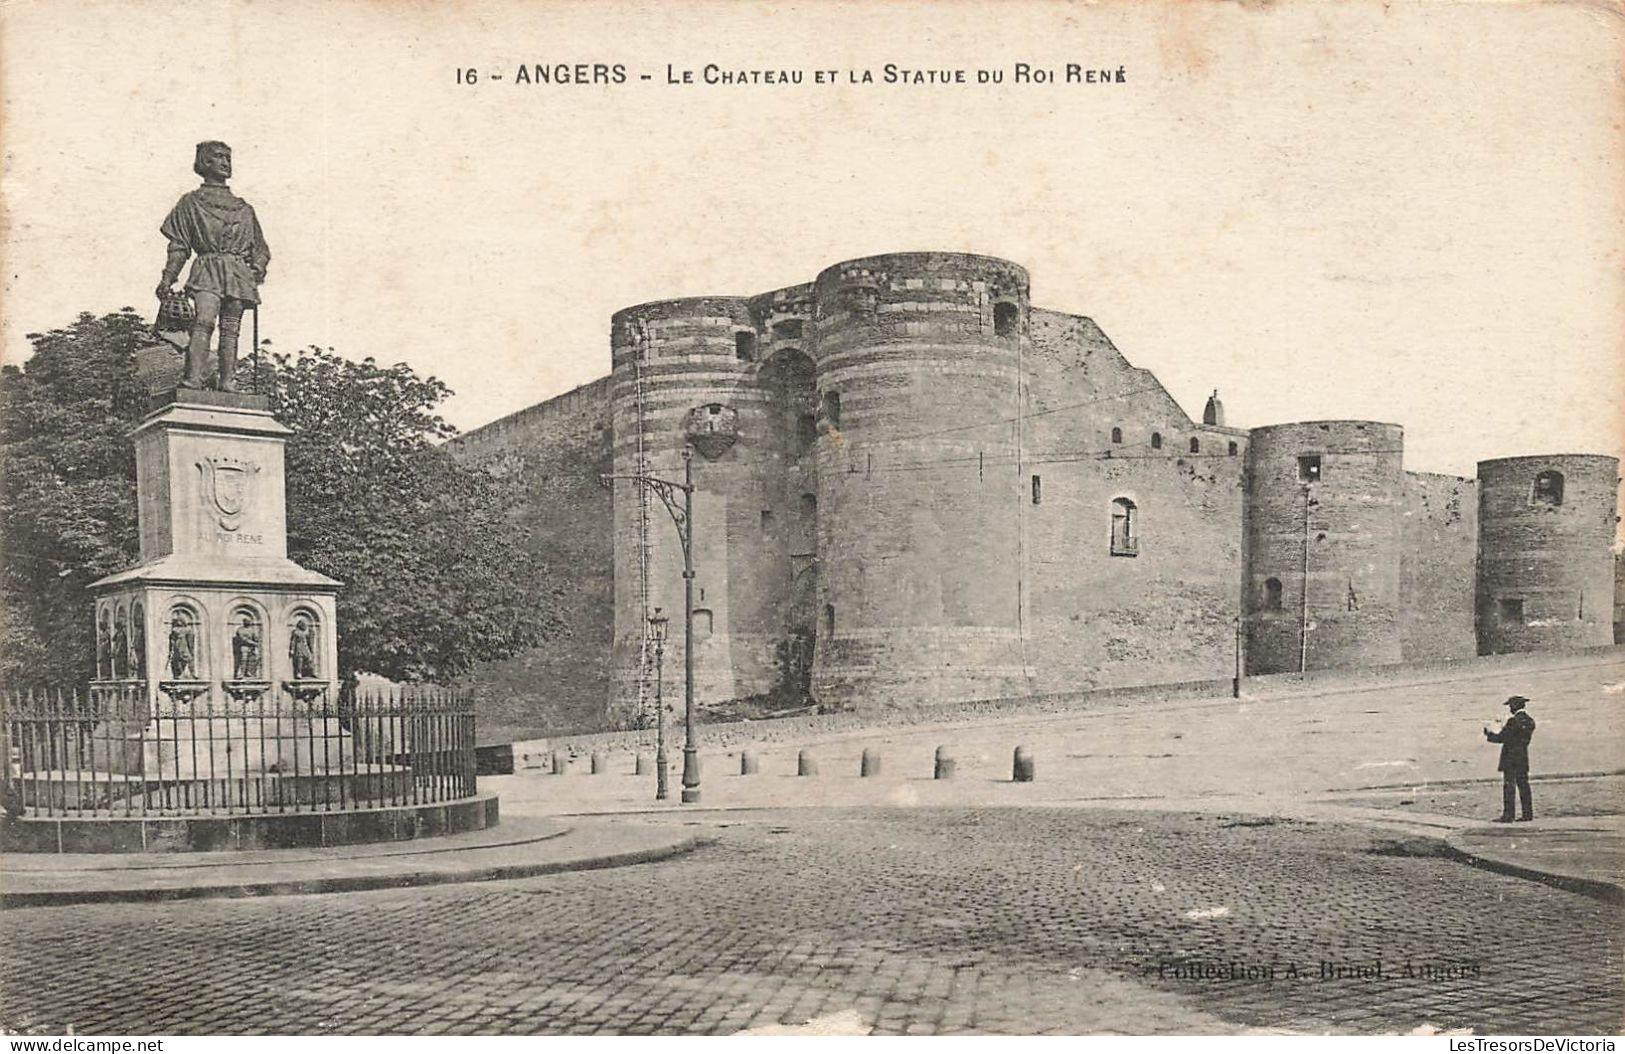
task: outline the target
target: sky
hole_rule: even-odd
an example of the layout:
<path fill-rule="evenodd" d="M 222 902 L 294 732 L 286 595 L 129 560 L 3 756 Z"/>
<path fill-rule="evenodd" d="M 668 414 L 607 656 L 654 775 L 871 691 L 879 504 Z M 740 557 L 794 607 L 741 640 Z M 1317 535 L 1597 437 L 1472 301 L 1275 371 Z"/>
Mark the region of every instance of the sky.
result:
<path fill-rule="evenodd" d="M 607 374 L 609 316 L 620 306 L 705 293 L 747 295 L 810 280 L 826 265 L 867 254 L 932 248 L 1005 256 L 1030 270 L 1034 305 L 1093 317 L 1134 364 L 1151 369 L 1193 416 L 1216 387 L 1235 426 L 1339 417 L 1404 424 L 1407 468 L 1471 476 L 1479 458 L 1554 452 L 1625 454 L 1625 92 L 1621 92 L 1622 19 L 1592 4 L 1300 3 L 710 3 L 128 2 L 13 0 L 0 6 L 0 145 L 4 150 L 0 358 L 26 358 L 29 334 L 127 304 L 149 313 L 165 250 L 156 228 L 178 195 L 193 187 L 192 144 L 217 137 L 235 147 L 234 189 L 256 207 L 273 252 L 260 332 L 282 351 L 313 344 L 411 366 L 452 386 L 445 417 L 468 430 Z M 518 83 L 522 65 L 622 63 L 625 84 Z M 802 85 L 666 83 L 712 62 L 725 69 L 803 70 Z M 1061 74 L 1067 62 L 1124 73 L 1122 84 L 1014 83 L 1016 63 Z M 883 66 L 967 71 L 968 85 L 884 84 Z M 976 70 L 1000 70 L 1003 83 L 977 84 Z"/>

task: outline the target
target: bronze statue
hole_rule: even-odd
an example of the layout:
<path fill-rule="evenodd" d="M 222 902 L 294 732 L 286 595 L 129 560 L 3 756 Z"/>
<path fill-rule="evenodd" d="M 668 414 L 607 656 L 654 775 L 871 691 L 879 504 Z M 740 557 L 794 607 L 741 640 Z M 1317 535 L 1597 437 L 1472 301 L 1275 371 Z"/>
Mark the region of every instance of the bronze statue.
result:
<path fill-rule="evenodd" d="M 232 642 L 234 680 L 257 680 L 261 675 L 261 644 L 259 628 L 251 615 L 244 613 L 241 622 L 234 631 Z"/>
<path fill-rule="evenodd" d="M 271 255 L 253 209 L 226 186 L 232 172 L 230 146 L 220 141 L 198 143 L 193 170 L 204 179 L 203 186 L 182 196 L 160 227 L 169 244 L 166 264 L 156 292 L 161 302 L 176 296 L 173 286 L 189 256 L 197 254 L 184 287 L 195 303 L 182 387 L 195 389 L 205 387 L 211 336 L 218 320 L 219 330 L 217 387 L 223 391 L 234 391 L 238 340 L 244 310 L 259 303 L 258 284 L 263 282 Z"/>
<path fill-rule="evenodd" d="M 313 679 L 318 676 L 316 662 L 316 630 L 307 616 L 299 615 L 290 633 L 289 651 L 294 679 Z"/>
<path fill-rule="evenodd" d="M 172 617 L 169 636 L 168 661 L 171 677 L 176 680 L 196 679 L 197 675 L 196 666 L 196 629 L 189 617 L 183 611 L 176 611 Z"/>

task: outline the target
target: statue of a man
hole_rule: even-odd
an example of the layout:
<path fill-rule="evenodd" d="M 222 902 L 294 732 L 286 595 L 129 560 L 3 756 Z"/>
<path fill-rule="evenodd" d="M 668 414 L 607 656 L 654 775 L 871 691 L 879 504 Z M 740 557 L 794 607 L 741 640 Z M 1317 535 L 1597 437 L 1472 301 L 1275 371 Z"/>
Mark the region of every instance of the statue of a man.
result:
<path fill-rule="evenodd" d="M 190 620 L 181 612 L 175 612 L 171 622 L 168 645 L 168 663 L 172 678 L 176 680 L 196 679 L 196 631 Z"/>
<path fill-rule="evenodd" d="M 238 680 L 257 680 L 261 675 L 261 645 L 259 628 L 250 615 L 244 614 L 240 623 L 234 631 L 232 642 L 233 660 L 233 679 Z"/>
<path fill-rule="evenodd" d="M 290 633 L 290 659 L 294 679 L 313 679 L 318 676 L 316 664 L 316 632 L 308 617 L 301 615 L 296 618 Z"/>
<path fill-rule="evenodd" d="M 195 302 L 196 314 L 192 324 L 182 387 L 197 389 L 205 386 L 209 356 L 209 343 L 217 322 L 220 330 L 217 383 L 220 390 L 235 391 L 237 345 L 244 309 L 259 303 L 258 284 L 264 280 L 271 255 L 252 207 L 226 186 L 232 172 L 230 147 L 221 141 L 198 143 L 193 170 L 204 178 L 203 186 L 182 196 L 159 229 L 169 242 L 167 261 L 156 293 L 161 301 L 172 294 L 181 269 L 191 254 L 197 255 L 184 286 Z"/>

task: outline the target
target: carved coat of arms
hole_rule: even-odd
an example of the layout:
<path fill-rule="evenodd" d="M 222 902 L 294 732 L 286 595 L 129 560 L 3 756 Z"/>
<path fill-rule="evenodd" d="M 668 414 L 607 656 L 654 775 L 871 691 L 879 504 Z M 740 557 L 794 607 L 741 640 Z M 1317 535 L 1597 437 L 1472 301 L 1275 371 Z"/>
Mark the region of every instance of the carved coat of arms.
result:
<path fill-rule="evenodd" d="M 685 430 L 688 440 L 700 454 L 709 460 L 715 460 L 733 446 L 740 436 L 737 409 L 715 403 L 695 407 L 688 413 L 685 424 Z"/>
<path fill-rule="evenodd" d="M 199 463 L 205 500 L 222 529 L 233 532 L 240 528 L 250 497 L 252 477 L 260 471 L 260 465 L 242 459 L 227 457 L 209 457 Z"/>

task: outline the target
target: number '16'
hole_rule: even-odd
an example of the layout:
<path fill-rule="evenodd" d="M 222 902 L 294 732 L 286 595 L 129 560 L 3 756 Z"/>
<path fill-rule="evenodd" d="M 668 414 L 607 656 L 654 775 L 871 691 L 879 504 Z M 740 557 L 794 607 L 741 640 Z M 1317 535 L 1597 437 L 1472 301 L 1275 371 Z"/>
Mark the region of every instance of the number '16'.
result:
<path fill-rule="evenodd" d="M 457 68 L 457 83 L 471 85 L 477 83 L 478 79 L 478 74 L 476 68 Z"/>

